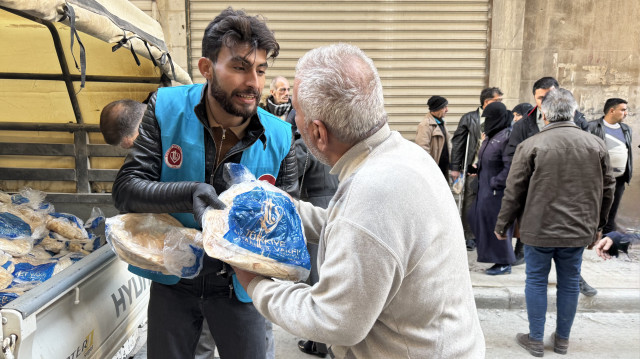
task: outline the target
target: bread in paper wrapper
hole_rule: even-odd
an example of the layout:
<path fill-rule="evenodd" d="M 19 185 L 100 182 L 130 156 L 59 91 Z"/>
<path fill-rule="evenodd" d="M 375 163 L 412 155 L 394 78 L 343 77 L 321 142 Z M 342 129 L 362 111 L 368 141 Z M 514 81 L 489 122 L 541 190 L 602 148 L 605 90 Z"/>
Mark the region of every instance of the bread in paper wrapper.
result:
<path fill-rule="evenodd" d="M 131 213 L 108 218 L 106 222 L 106 233 L 108 241 L 120 259 L 134 266 L 168 275 L 175 275 L 186 278 L 193 278 L 198 274 L 202 266 L 202 258 L 204 254 L 202 247 L 200 232 L 196 229 L 186 228 L 176 219 L 168 214 Z"/>
<path fill-rule="evenodd" d="M 294 281 L 304 280 L 309 276 L 310 260 L 300 218 L 291 199 L 282 191 L 266 182 L 253 180 L 233 185 L 218 197 L 228 207 L 223 210 L 209 210 L 205 213 L 203 221 L 203 244 L 207 254 L 239 268 L 265 276 Z"/>

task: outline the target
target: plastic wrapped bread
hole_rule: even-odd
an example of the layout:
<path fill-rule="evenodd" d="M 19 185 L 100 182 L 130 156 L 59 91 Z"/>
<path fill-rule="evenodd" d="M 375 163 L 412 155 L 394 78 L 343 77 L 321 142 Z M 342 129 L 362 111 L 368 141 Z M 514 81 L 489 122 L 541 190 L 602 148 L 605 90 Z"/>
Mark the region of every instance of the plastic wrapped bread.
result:
<path fill-rule="evenodd" d="M 83 224 L 81 220 L 72 215 L 60 213 L 54 213 L 53 215 L 49 215 L 46 221 L 46 226 L 49 230 L 69 239 L 83 240 L 88 239 L 87 231 L 83 228 Z"/>
<path fill-rule="evenodd" d="M 169 275 L 175 275 L 187 278 L 195 277 L 199 272 L 202 266 L 202 259 L 204 252 L 202 248 L 201 233 L 195 229 L 183 227 L 179 221 L 168 214 L 151 214 L 131 213 L 108 218 L 106 222 L 106 232 L 107 240 L 121 260 L 140 268 L 158 272 Z"/>
<path fill-rule="evenodd" d="M 10 286 L 13 280 L 13 275 L 6 269 L 2 267 L 0 267 L 0 290 L 3 290 Z"/>
<path fill-rule="evenodd" d="M 233 185 L 218 197 L 228 207 L 223 210 L 210 209 L 205 213 L 203 221 L 203 242 L 206 253 L 211 257 L 219 259 L 236 267 L 265 276 L 294 281 L 306 280 L 310 270 L 310 260 L 305 241 L 300 218 L 293 203 L 285 193 L 268 183 L 262 181 L 250 180 Z"/>

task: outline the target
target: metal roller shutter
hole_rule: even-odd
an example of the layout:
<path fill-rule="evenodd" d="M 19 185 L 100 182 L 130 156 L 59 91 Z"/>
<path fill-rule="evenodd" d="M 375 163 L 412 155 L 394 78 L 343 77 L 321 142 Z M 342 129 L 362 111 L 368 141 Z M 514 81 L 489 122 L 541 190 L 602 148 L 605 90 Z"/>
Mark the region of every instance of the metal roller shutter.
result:
<path fill-rule="evenodd" d="M 266 18 L 269 26 L 275 33 L 281 48 L 280 54 L 267 72 L 266 92 L 270 81 L 275 75 L 283 75 L 292 82 L 297 59 L 312 48 L 337 42 L 347 42 L 358 46 L 372 58 L 377 67 L 383 83 L 386 107 L 392 128 L 399 131 L 409 140 L 414 138 L 417 125 L 427 111 L 426 102 L 431 95 L 443 96 L 449 99 L 448 128 L 453 131 L 461 115 L 476 108 L 479 101 L 479 93 L 486 83 L 487 63 L 489 0 L 468 1 L 280 1 L 276 3 L 261 1 L 238 1 L 231 4 L 236 9 L 243 9 L 251 15 L 260 14 Z M 218 1 L 190 0 L 191 52 L 192 78 L 196 84 L 204 81 L 197 69 L 197 62 L 201 55 L 201 43 L 204 30 L 210 21 L 231 3 Z"/>
<path fill-rule="evenodd" d="M 153 12 L 152 7 L 153 9 L 153 0 L 128 0 L 144 12 L 149 16 L 153 18 L 155 18 Z"/>

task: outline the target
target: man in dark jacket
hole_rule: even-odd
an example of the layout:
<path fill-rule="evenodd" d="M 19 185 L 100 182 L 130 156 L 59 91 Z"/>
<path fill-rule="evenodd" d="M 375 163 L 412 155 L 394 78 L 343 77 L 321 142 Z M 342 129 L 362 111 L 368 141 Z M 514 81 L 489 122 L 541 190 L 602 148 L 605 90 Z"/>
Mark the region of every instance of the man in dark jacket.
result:
<path fill-rule="evenodd" d="M 297 176 L 295 150 L 290 125 L 258 108 L 259 95 L 264 85 L 267 60 L 278 56 L 279 46 L 272 33 L 261 19 L 229 8 L 215 18 L 206 29 L 203 39 L 203 56 L 198 63 L 198 68 L 207 81 L 205 85 L 196 85 L 162 88 L 151 97 L 136 140 L 114 183 L 113 196 L 116 207 L 125 212 L 170 213 L 187 227 L 200 228 L 203 214 L 208 207 L 219 208 L 225 207 L 216 195 L 229 187 L 222 176 L 224 163 L 243 163 L 259 178 L 270 182 L 291 194 L 297 193 Z M 266 345 L 265 321 L 252 304 L 240 301 L 242 291 L 234 286 L 230 267 L 217 260 L 205 256 L 204 265 L 198 277 L 190 280 L 174 277 L 147 275 L 152 279 L 148 315 L 148 357 L 153 358 L 193 358 L 204 317 L 206 318 L 222 358 L 265 358 Z"/>
<path fill-rule="evenodd" d="M 628 114 L 627 105 L 627 101 L 619 98 L 610 98 L 605 102 L 604 109 L 604 117 L 588 123 L 588 131 L 600 138 L 606 143 L 608 149 L 616 183 L 614 199 L 607 222 L 604 228 L 604 233 L 612 232 L 617 230 L 615 220 L 618 208 L 625 189 L 625 181 L 628 185 L 631 179 L 633 166 L 632 159 L 632 132 L 628 125 L 622 123 Z"/>
<path fill-rule="evenodd" d="M 543 119 L 547 124 L 539 134 L 524 141 L 517 149 L 513 159 L 495 231 L 499 239 L 506 239 L 507 229 L 519 218 L 521 239 L 525 246 L 526 278 L 525 293 L 530 333 L 516 335 L 517 343 L 535 356 L 542 357 L 544 353 L 543 339 L 547 301 L 548 276 L 553 259 L 557 274 L 557 317 L 556 330 L 553 336 L 555 352 L 562 354 L 567 352 L 569 335 L 577 307 L 579 294 L 580 271 L 584 247 L 594 243 L 601 236 L 613 198 L 615 180 L 612 174 L 606 147 L 603 141 L 581 130 L 572 120 L 577 104 L 568 90 L 557 89 L 549 92 L 541 103 Z M 575 185 L 575 178 L 581 178 L 580 186 Z"/>
<path fill-rule="evenodd" d="M 115 146 L 119 146 L 125 149 L 133 148 L 133 143 L 138 135 L 138 128 L 146 109 L 147 105 L 131 99 L 123 99 L 112 102 L 105 106 L 101 112 L 100 119 L 100 130 L 106 143 Z"/>
<path fill-rule="evenodd" d="M 559 87 L 557 80 L 552 77 L 543 77 L 535 82 L 533 86 L 533 91 L 536 107 L 527 114 L 523 114 L 524 118 L 514 124 L 511 136 L 505 152 L 509 163 L 511 162 L 517 146 L 522 142 L 540 131 L 544 127 L 544 123 L 540 109 L 541 102 L 548 92 Z M 513 265 L 519 265 L 524 263 L 524 255 L 522 243 L 518 237 L 514 250 L 516 257 L 516 261 Z M 587 127 L 587 123 L 583 114 L 576 110 L 573 119 L 577 126 L 586 131 Z M 597 294 L 597 290 L 593 288 L 581 277 L 581 292 L 589 297 Z"/>
<path fill-rule="evenodd" d="M 481 143 L 482 125 L 480 121 L 480 115 L 486 106 L 494 102 L 502 102 L 503 91 L 496 87 L 482 89 L 480 96 L 480 105 L 476 110 L 469 112 L 462 116 L 454 133 L 451 141 L 452 145 L 450 164 L 450 176 L 454 182 L 467 170 L 467 166 L 477 162 L 477 153 Z M 476 197 L 478 187 L 477 178 L 475 173 L 467 174 L 464 185 L 463 208 L 461 214 L 467 248 L 468 250 L 472 250 L 476 247 L 475 238 L 467 219 L 472 204 Z"/>

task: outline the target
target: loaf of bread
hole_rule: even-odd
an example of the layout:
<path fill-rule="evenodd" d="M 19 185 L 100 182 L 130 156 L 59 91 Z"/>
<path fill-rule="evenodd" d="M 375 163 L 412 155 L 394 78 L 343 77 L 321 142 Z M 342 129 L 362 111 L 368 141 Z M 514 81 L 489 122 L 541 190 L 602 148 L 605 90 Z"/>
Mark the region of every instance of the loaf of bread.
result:
<path fill-rule="evenodd" d="M 2 267 L 0 267 L 0 290 L 3 290 L 10 286 L 13 280 L 13 275 L 6 269 Z"/>
<path fill-rule="evenodd" d="M 172 274 L 165 268 L 164 253 L 165 240 L 170 232 L 178 230 L 185 239 L 195 243 L 195 239 L 199 232 L 195 229 L 183 227 L 179 221 L 168 214 L 149 214 L 131 213 L 108 218 L 106 232 L 107 240 L 121 260 L 140 268 L 160 272 L 166 274 Z"/>
<path fill-rule="evenodd" d="M 78 226 L 67 219 L 63 217 L 56 217 L 49 215 L 46 221 L 46 228 L 52 231 L 57 233 L 66 238 L 71 239 L 83 240 L 88 238 L 86 231 Z"/>
<path fill-rule="evenodd" d="M 0 238 L 0 250 L 14 257 L 21 257 L 26 255 L 32 250 L 33 244 L 31 240 L 25 239 L 15 239 L 11 240 L 2 238 Z"/>
<path fill-rule="evenodd" d="M 220 195 L 219 199 L 228 206 L 223 210 L 209 210 L 205 213 L 203 223 L 203 244 L 207 255 L 221 260 L 233 266 L 265 276 L 294 281 L 304 280 L 308 277 L 310 266 L 309 257 L 301 227 L 300 219 L 291 201 L 283 192 L 267 183 L 256 181 L 251 181 L 234 185 Z M 230 230 L 230 221 L 234 227 Z"/>

